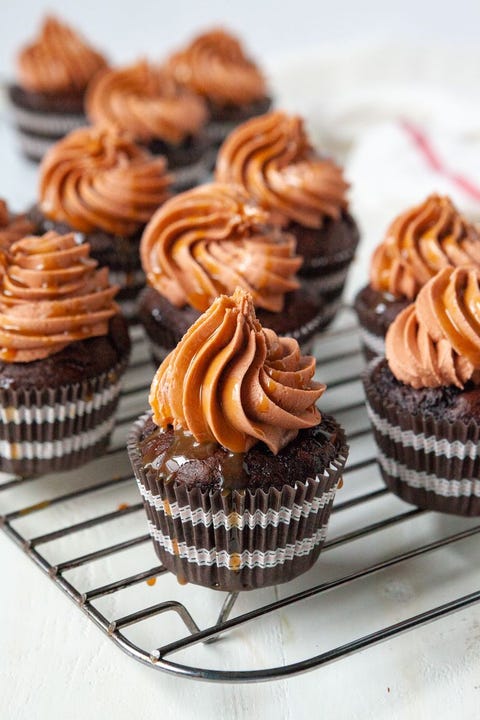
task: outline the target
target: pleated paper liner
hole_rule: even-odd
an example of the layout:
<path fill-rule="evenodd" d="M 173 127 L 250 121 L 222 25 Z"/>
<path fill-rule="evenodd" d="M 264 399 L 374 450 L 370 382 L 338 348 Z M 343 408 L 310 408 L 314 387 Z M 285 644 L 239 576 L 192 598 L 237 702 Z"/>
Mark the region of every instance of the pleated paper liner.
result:
<path fill-rule="evenodd" d="M 230 490 L 203 490 L 175 482 L 165 483 L 158 479 L 156 472 L 143 466 L 139 443 L 145 423 L 149 417 L 148 413 L 136 421 L 129 436 L 127 445 L 130 458 L 144 503 L 154 547 L 161 561 L 179 580 L 225 591 L 249 590 L 288 581 L 309 569 L 318 558 L 327 533 L 327 527 L 335 494 L 348 454 L 348 448 L 343 430 L 338 426 L 339 446 L 338 456 L 320 477 L 306 479 L 294 486 L 286 485 L 282 489 Z"/>
<path fill-rule="evenodd" d="M 0 388 L 0 470 L 26 477 L 73 469 L 98 456 L 106 449 L 114 424 L 121 384 L 121 377 L 126 369 L 128 358 L 126 357 L 110 370 L 94 378 L 53 388 L 53 387 L 24 389 Z"/>
<path fill-rule="evenodd" d="M 364 385 L 367 398 L 367 407 L 378 447 L 378 461 L 383 478 L 388 488 L 405 501 L 422 508 L 465 516 L 480 516 L 480 426 L 475 420 L 467 422 L 438 419 L 430 414 L 412 414 L 392 403 L 378 393 L 371 379 L 373 370 L 381 359 L 375 359 L 369 366 L 364 375 Z"/>

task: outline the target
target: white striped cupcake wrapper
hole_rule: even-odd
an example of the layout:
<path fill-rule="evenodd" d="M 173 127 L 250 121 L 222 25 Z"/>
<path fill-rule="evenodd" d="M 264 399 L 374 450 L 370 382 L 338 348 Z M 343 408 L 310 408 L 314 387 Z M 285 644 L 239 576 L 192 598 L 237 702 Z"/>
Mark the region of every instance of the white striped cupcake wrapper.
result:
<path fill-rule="evenodd" d="M 360 333 L 361 340 L 363 344 L 367 359 L 372 359 L 376 357 L 383 357 L 385 354 L 385 338 L 370 331 L 361 326 Z"/>
<path fill-rule="evenodd" d="M 338 457 L 320 478 L 309 478 L 293 487 L 285 485 L 282 490 L 214 490 L 204 491 L 175 482 L 163 483 L 154 472 L 143 467 L 137 442 L 149 414 L 143 416 L 134 424 L 128 440 L 128 450 L 146 512 L 151 536 L 160 561 L 181 580 L 227 591 L 252 589 L 287 581 L 308 570 L 317 559 L 326 536 L 328 522 L 338 483 L 345 464 L 348 451 L 341 428 L 342 447 Z"/>
<path fill-rule="evenodd" d="M 95 378 L 54 388 L 22 390 L 0 388 L 0 470 L 28 476 L 72 469 L 97 456 L 106 447 L 114 425 L 114 417 L 119 397 L 122 376 L 127 364 L 126 358 L 109 371 Z"/>
<path fill-rule="evenodd" d="M 381 359 L 377 358 L 369 366 L 364 377 L 364 382 L 367 399 L 367 408 L 378 447 L 378 462 L 383 477 L 388 487 L 402 499 L 420 507 L 454 514 L 480 516 L 480 426 L 473 420 L 468 424 L 460 421 L 452 422 L 442 419 L 437 420 L 431 415 L 412 414 L 386 401 L 376 390 L 370 380 L 372 370 Z"/>
<path fill-rule="evenodd" d="M 23 131 L 27 133 L 47 136 L 52 139 L 56 138 L 59 139 L 70 132 L 87 124 L 86 118 L 84 114 L 73 114 L 49 112 L 48 113 L 31 110 L 12 105 L 13 117 L 15 124 Z"/>

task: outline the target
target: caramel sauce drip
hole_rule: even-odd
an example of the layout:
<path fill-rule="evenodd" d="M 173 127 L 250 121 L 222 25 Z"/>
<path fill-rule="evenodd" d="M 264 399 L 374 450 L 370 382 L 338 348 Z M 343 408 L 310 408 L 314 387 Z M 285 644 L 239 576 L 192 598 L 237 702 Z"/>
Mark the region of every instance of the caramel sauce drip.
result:
<path fill-rule="evenodd" d="M 329 159 L 319 157 L 312 148 L 300 117 L 276 111 L 247 121 L 230 133 L 218 152 L 215 176 L 218 181 L 240 185 L 261 205 L 270 211 L 277 222 L 285 225 L 291 222 L 296 222 L 307 227 L 320 228 L 327 217 L 338 219 L 348 205 L 346 196 L 348 185 L 339 166 Z"/>
<path fill-rule="evenodd" d="M 141 451 L 143 463 L 147 471 L 154 471 L 157 478 L 168 484 L 175 480 L 178 470 L 189 463 L 197 461 L 205 461 L 215 455 L 216 468 L 209 465 L 211 473 L 218 477 L 220 486 L 227 490 L 239 489 L 247 486 L 248 478 L 244 466 L 244 453 L 233 453 L 226 450 L 219 451 L 218 443 L 199 443 L 191 433 L 178 429 L 174 432 L 171 443 L 166 449 L 162 449 L 165 437 L 163 428 L 157 428 L 141 445 Z M 169 500 L 163 499 L 164 511 L 167 516 L 172 516 Z"/>
<path fill-rule="evenodd" d="M 295 254 L 295 238 L 268 224 L 270 216 L 250 199 L 241 188 L 213 182 L 175 196 L 159 209 L 147 226 L 142 237 L 140 249 L 142 264 L 149 283 L 173 304 L 180 307 L 188 304 L 203 313 L 219 294 L 232 294 L 239 285 L 251 293 L 255 306 L 278 312 L 283 310 L 285 294 L 299 287 L 295 274 L 303 259 Z"/>

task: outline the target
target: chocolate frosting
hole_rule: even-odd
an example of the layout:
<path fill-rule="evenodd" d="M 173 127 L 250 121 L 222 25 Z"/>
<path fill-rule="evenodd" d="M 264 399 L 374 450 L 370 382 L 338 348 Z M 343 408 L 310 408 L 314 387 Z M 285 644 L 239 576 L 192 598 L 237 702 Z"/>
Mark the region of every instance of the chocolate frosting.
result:
<path fill-rule="evenodd" d="M 7 362 L 28 362 L 48 357 L 75 341 L 108 334 L 109 320 L 120 311 L 113 299 L 118 291 L 118 286 L 110 286 L 108 280 L 108 268 L 97 269 L 97 263 L 89 257 L 89 244 L 78 244 L 73 233 L 65 235 L 50 232 L 40 237 L 29 236 L 15 242 L 4 257 L 5 265 L 0 287 L 0 360 Z"/>
<path fill-rule="evenodd" d="M 159 138 L 171 144 L 180 144 L 186 137 L 198 134 L 207 120 L 208 115 L 205 103 L 201 98 L 186 90 L 180 88 L 164 70 L 145 61 L 141 61 L 136 64 L 125 68 L 106 70 L 89 86 L 86 102 L 88 116 L 94 123 L 105 125 L 114 124 L 131 133 L 138 141 L 147 142 Z"/>
<path fill-rule="evenodd" d="M 284 224 L 294 221 L 308 227 L 320 228 L 326 216 L 337 219 L 347 207 L 346 193 L 348 186 L 343 177 L 342 171 L 332 160 L 319 158 L 312 149 L 300 117 L 276 111 L 252 119 L 242 124 L 231 133 L 222 145 L 217 158 L 216 179 L 222 182 L 229 182 L 241 185 L 261 204 L 273 213 L 276 220 Z"/>
<path fill-rule="evenodd" d="M 99 128 L 93 127 L 76 130 L 54 145 L 44 158 L 40 168 L 40 207 L 45 216 L 57 222 L 65 223 L 73 229 L 82 232 L 89 232 L 100 229 L 113 234 L 131 236 L 147 223 L 155 211 L 169 196 L 170 177 L 166 174 L 166 163 L 163 157 L 154 157 L 134 143 L 130 136 L 114 128 Z"/>
<path fill-rule="evenodd" d="M 386 357 L 391 371 L 398 380 L 415 388 L 437 387 L 453 385 L 462 388 L 469 379 L 480 380 L 480 295 L 478 270 L 468 267 L 455 268 L 447 267 L 434 276 L 420 291 L 415 302 L 401 312 L 389 328 L 386 338 Z"/>
<path fill-rule="evenodd" d="M 480 234 L 476 228 L 462 217 L 448 197 L 432 194 L 421 204 L 407 210 L 396 218 L 388 230 L 385 239 L 374 253 L 371 264 L 370 283 L 374 290 L 389 293 L 396 297 L 404 296 L 413 300 L 422 286 L 441 269 L 449 265 L 458 266 L 471 264 L 480 269 Z"/>
<path fill-rule="evenodd" d="M 293 338 L 280 338 L 271 330 L 263 329 L 256 318 L 252 298 L 248 293 L 238 288 L 232 296 L 220 296 L 187 332 L 175 350 L 170 353 L 158 369 L 151 386 L 149 399 L 155 423 L 165 429 L 168 425 L 190 432 L 199 443 L 215 441 L 232 452 L 245 452 L 257 442 L 262 440 L 275 455 L 296 436 L 301 428 L 313 427 L 322 420 L 315 403 L 325 390 L 325 386 L 313 381 L 315 370 L 315 358 L 301 355 L 298 344 Z"/>
<path fill-rule="evenodd" d="M 257 66 L 247 57 L 243 48 L 238 39 L 224 30 L 219 28 L 199 35 L 183 50 L 171 56 L 167 62 L 167 66 L 177 81 L 194 92 L 207 98 L 218 106 L 248 104 L 264 98 L 266 94 L 266 87 L 264 78 Z"/>
<path fill-rule="evenodd" d="M 60 93 L 83 92 L 89 82 L 98 71 L 106 67 L 106 61 L 104 57 L 87 44 L 71 27 L 52 16 L 47 16 L 44 20 L 38 36 L 33 42 L 22 49 L 17 58 L 19 81 L 22 87 L 33 92 L 46 93 Z"/>
<path fill-rule="evenodd" d="M 140 246 L 142 264 L 149 284 L 178 308 L 188 304 L 200 311 L 204 311 L 218 295 L 232 293 L 238 285 L 250 292 L 256 306 L 275 311 L 282 311 L 285 293 L 300 287 L 294 276 L 303 259 L 295 255 L 295 241 L 293 237 L 268 224 L 268 214 L 253 202 L 240 187 L 213 183 L 198 187 L 174 197 L 158 210 L 145 229 Z"/>

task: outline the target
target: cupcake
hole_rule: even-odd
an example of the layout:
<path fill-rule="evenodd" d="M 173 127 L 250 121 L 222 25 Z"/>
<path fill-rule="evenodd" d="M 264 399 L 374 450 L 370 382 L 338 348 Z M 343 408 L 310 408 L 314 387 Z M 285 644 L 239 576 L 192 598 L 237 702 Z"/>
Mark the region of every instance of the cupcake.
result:
<path fill-rule="evenodd" d="M 390 490 L 403 499 L 422 508 L 461 515 L 480 515 L 480 295 L 478 270 L 468 267 L 446 267 L 425 284 L 414 301 L 395 318 L 386 335 L 386 358 L 376 358 L 371 362 L 364 377 L 367 406 L 378 447 L 378 460 L 383 477 Z"/>
<path fill-rule="evenodd" d="M 348 453 L 344 433 L 333 417 L 321 416 L 315 404 L 326 387 L 313 381 L 315 359 L 301 354 L 294 338 L 282 338 L 258 323 L 250 294 L 238 288 L 232 296 L 220 296 L 187 332 L 175 350 L 165 359 L 154 377 L 149 396 L 152 411 L 136 421 L 128 440 L 128 452 L 142 496 L 155 549 L 163 565 L 181 580 L 225 591 L 249 590 L 288 581 L 310 568 L 318 557 L 326 534 L 333 499 Z"/>
<path fill-rule="evenodd" d="M 176 187 L 181 190 L 197 184 L 208 175 L 210 164 L 210 146 L 204 130 L 208 116 L 205 102 L 201 98 L 182 88 L 164 70 L 145 61 L 141 61 L 134 65 L 122 68 L 107 69 L 92 82 L 87 93 L 86 107 L 89 118 L 93 123 L 104 126 L 114 125 L 131 134 L 135 141 L 145 146 L 153 153 L 165 155 Z"/>
<path fill-rule="evenodd" d="M 323 318 L 323 305 L 316 295 L 301 287 L 295 275 L 303 260 L 295 252 L 295 239 L 271 224 L 268 214 L 246 195 L 242 187 L 213 183 L 201 186 L 176 196 L 163 205 L 146 227 L 140 246 L 141 259 L 149 287 L 141 295 L 138 305 L 138 315 L 150 338 L 154 360 L 158 364 L 178 343 L 187 330 L 220 294 L 231 294 L 238 285 L 251 293 L 260 322 L 279 334 L 293 336 L 303 345 L 312 339 Z"/>
<path fill-rule="evenodd" d="M 320 157 L 310 144 L 301 119 L 278 111 L 248 121 L 232 132 L 220 149 L 217 160 L 216 179 L 221 182 L 231 182 L 242 185 L 251 196 L 272 213 L 275 221 L 296 238 L 298 253 L 304 258 L 300 273 L 304 284 L 313 287 L 326 303 L 323 327 L 333 319 L 340 302 L 349 266 L 353 258 L 359 239 L 357 227 L 349 212 L 346 194 L 348 186 L 343 177 L 342 171 L 332 160 Z"/>
<path fill-rule="evenodd" d="M 18 82 L 9 87 L 9 93 L 22 150 L 32 160 L 39 161 L 53 143 L 72 130 L 85 124 L 83 105 L 86 87 L 92 78 L 107 65 L 104 56 L 91 47 L 70 27 L 53 16 L 47 16 L 42 23 L 38 37 L 19 52 L 17 59 Z"/>
<path fill-rule="evenodd" d="M 96 262 L 89 257 L 88 243 L 80 244 L 72 233 L 64 235 L 50 232 L 42 236 L 28 236 L 16 241 L 0 257 L 0 470 L 26 476 L 71 469 L 97 456 L 106 448 L 114 422 L 114 415 L 120 391 L 120 379 L 127 364 L 130 347 L 126 323 L 114 301 L 118 288 L 109 284 L 107 268 L 98 270 Z"/>
<path fill-rule="evenodd" d="M 355 300 L 355 307 L 361 327 L 365 354 L 368 360 L 377 355 L 383 356 L 385 351 L 385 337 L 388 327 L 398 314 L 413 301 L 422 287 L 441 269 L 447 266 L 472 265 L 480 269 L 480 232 L 460 214 L 449 198 L 432 194 L 421 204 L 409 209 L 397 217 L 390 226 L 383 241 L 377 248 L 372 257 L 369 284 L 360 290 Z"/>
<path fill-rule="evenodd" d="M 89 242 L 93 259 L 110 268 L 112 281 L 120 286 L 119 299 L 125 314 L 130 317 L 133 313 L 134 301 L 139 291 L 144 285 L 144 276 L 139 259 L 139 243 L 143 228 L 157 209 L 169 196 L 170 178 L 163 158 L 155 158 L 135 144 L 130 136 L 114 128 L 94 128 L 77 129 L 54 146 L 45 157 L 40 169 L 39 192 L 39 205 L 34 215 L 45 231 L 52 230 L 60 232 L 75 231 L 79 238 Z"/>
<path fill-rule="evenodd" d="M 265 79 L 257 66 L 246 54 L 239 40 L 231 34 L 222 29 L 213 29 L 194 38 L 188 46 L 172 55 L 167 61 L 166 65 L 177 82 L 207 100 L 211 118 L 207 128 L 210 139 L 215 144 L 220 144 L 224 139 L 237 125 L 254 116 L 265 113 L 272 104 L 267 92 Z"/>

